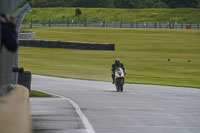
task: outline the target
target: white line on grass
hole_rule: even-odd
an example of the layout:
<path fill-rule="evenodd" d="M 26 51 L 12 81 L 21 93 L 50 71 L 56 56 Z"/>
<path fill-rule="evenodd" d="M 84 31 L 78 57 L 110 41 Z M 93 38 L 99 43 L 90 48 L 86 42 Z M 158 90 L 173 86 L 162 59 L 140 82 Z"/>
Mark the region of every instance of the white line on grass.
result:
<path fill-rule="evenodd" d="M 80 108 L 78 104 L 72 100 L 68 98 L 66 98 L 62 96 L 58 95 L 54 93 L 44 91 L 38 90 L 39 91 L 50 94 L 51 95 L 53 95 L 61 98 L 66 100 L 70 102 L 76 111 L 76 112 L 80 117 L 85 127 L 87 132 L 90 133 L 96 133 L 93 127 L 87 118 L 83 113 Z"/>

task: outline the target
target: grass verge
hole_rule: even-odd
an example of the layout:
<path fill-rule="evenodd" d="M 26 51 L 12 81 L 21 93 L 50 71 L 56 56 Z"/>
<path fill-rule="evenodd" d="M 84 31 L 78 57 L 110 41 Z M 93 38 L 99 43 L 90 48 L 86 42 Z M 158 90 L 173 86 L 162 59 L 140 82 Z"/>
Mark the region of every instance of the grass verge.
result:
<path fill-rule="evenodd" d="M 52 97 L 52 96 L 46 93 L 44 93 L 39 91 L 31 90 L 30 97 Z"/>
<path fill-rule="evenodd" d="M 163 23 L 169 23 L 167 22 L 176 23 L 174 22 L 181 23 L 200 23 L 200 9 L 186 8 L 169 9 L 165 8 L 157 9 L 159 8 L 151 9 L 123 9 L 113 8 L 115 9 L 107 8 L 80 8 L 82 12 L 82 14 L 79 18 L 75 16 L 75 8 L 66 8 L 58 7 L 54 8 L 32 8 L 32 12 L 28 12 L 26 16 L 25 17 L 24 23 L 29 24 L 32 17 L 32 19 L 33 23 L 48 24 L 50 18 L 52 23 L 67 23 L 67 18 L 71 24 L 72 20 L 76 23 L 79 22 L 85 22 L 86 20 L 90 22 L 97 22 L 102 23 L 105 19 L 106 23 L 113 23 L 115 22 L 120 23 L 121 23 L 121 21 L 124 23 L 129 23 L 138 21 L 139 22 L 143 22 L 154 23 L 155 21 Z M 154 14 L 157 13 L 156 15 Z"/>
<path fill-rule="evenodd" d="M 68 41 L 98 42 L 103 43 L 114 43 L 116 46 L 116 51 L 80 50 L 62 49 L 19 47 L 19 66 L 23 67 L 35 74 L 47 75 L 54 76 L 71 78 L 95 80 L 111 81 L 110 72 L 111 66 L 115 58 L 120 58 L 127 70 L 126 82 L 131 83 L 156 84 L 191 87 L 200 88 L 200 30 L 187 30 L 153 29 L 125 29 L 103 28 L 82 28 L 44 27 L 36 27 L 32 29 L 28 29 L 24 28 L 24 30 L 30 30 L 36 32 L 36 39 Z"/>

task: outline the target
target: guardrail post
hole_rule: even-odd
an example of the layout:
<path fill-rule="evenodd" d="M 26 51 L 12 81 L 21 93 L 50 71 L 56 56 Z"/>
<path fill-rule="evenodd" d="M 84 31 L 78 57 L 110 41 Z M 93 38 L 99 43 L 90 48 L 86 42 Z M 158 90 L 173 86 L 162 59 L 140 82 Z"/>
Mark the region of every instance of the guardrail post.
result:
<path fill-rule="evenodd" d="M 86 18 L 85 21 L 84 27 L 88 27 L 88 22 Z"/>
<path fill-rule="evenodd" d="M 130 23 L 131 27 L 132 29 L 133 27 L 133 22 Z"/>
<path fill-rule="evenodd" d="M 136 28 L 138 28 L 138 21 L 136 21 Z"/>
<path fill-rule="evenodd" d="M 51 19 L 49 19 L 49 27 L 51 27 Z"/>
<path fill-rule="evenodd" d="M 155 28 L 157 28 L 157 22 L 155 20 Z"/>
<path fill-rule="evenodd" d="M 105 27 L 105 19 L 103 22 L 103 27 Z"/>
<path fill-rule="evenodd" d="M 67 27 L 69 27 L 69 18 L 67 18 Z"/>
<path fill-rule="evenodd" d="M 122 19 L 120 23 L 120 28 L 122 28 Z"/>

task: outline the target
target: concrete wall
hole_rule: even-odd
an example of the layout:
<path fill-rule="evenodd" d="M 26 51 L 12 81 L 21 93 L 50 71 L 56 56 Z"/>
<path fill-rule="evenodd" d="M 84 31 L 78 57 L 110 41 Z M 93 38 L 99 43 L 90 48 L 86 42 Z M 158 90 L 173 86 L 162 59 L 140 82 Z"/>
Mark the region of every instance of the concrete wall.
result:
<path fill-rule="evenodd" d="M 115 46 L 114 44 L 98 43 L 79 42 L 69 42 L 53 41 L 37 40 L 19 40 L 19 46 L 23 46 L 36 47 L 55 48 L 61 48 L 74 49 L 91 50 L 115 50 Z"/>
<path fill-rule="evenodd" d="M 21 40 L 34 40 L 35 38 L 35 32 L 21 32 L 18 34 L 18 38 Z"/>
<path fill-rule="evenodd" d="M 12 86 L 13 90 L 9 93 L 10 94 L 3 97 L 0 97 L 0 133 L 31 133 L 31 121 L 29 113 L 29 93 L 28 89 L 22 86 L 16 85 L 18 86 Z"/>

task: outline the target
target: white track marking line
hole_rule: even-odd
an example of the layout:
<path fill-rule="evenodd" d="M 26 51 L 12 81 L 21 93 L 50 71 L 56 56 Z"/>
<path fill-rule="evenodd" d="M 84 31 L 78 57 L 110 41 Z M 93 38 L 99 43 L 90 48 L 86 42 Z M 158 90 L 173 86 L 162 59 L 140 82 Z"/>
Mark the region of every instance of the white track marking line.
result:
<path fill-rule="evenodd" d="M 68 101 L 69 101 L 76 111 L 77 115 L 78 114 L 82 121 L 85 127 L 87 132 L 90 133 L 96 133 L 93 127 L 87 118 L 83 113 L 80 108 L 78 104 L 72 100 L 68 98 L 66 98 L 62 96 L 58 95 L 54 93 L 44 91 L 38 90 L 39 91 L 50 94 L 51 95 L 53 95 L 59 97 Z"/>

